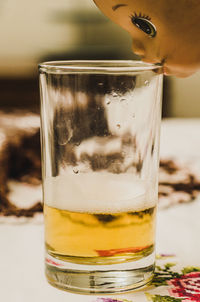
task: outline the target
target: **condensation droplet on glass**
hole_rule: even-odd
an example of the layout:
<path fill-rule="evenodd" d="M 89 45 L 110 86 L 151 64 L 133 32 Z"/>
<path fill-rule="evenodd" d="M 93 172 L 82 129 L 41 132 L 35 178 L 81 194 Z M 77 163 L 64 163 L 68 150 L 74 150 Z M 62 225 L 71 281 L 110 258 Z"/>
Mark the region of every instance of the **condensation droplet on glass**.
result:
<path fill-rule="evenodd" d="M 111 101 L 109 100 L 107 100 L 106 103 L 108 105 L 110 105 Z"/>
<path fill-rule="evenodd" d="M 118 97 L 118 94 L 114 92 L 112 95 L 114 97 Z"/>
<path fill-rule="evenodd" d="M 101 82 L 98 83 L 99 86 L 103 86 L 103 83 Z"/>
<path fill-rule="evenodd" d="M 73 171 L 76 175 L 77 174 L 79 173 L 79 170 L 76 168 L 74 168 Z"/>
<path fill-rule="evenodd" d="M 135 113 L 134 114 L 133 112 L 132 117 L 135 118 Z"/>
<path fill-rule="evenodd" d="M 64 146 L 70 141 L 71 137 L 67 137 L 65 134 L 61 133 L 59 133 L 58 138 L 58 145 L 63 146 Z"/>
<path fill-rule="evenodd" d="M 121 126 L 120 124 L 119 124 L 116 125 L 119 130 Z"/>
<path fill-rule="evenodd" d="M 55 127 L 57 128 L 61 128 L 63 126 L 60 124 L 56 124 Z"/>
<path fill-rule="evenodd" d="M 127 99 L 124 98 L 120 99 L 120 102 L 125 102 L 126 100 Z"/>
<path fill-rule="evenodd" d="M 58 144 L 61 146 L 62 146 L 66 145 L 68 141 L 66 141 L 58 140 Z"/>
<path fill-rule="evenodd" d="M 147 79 L 145 82 L 146 87 L 147 86 L 149 86 L 149 81 Z"/>

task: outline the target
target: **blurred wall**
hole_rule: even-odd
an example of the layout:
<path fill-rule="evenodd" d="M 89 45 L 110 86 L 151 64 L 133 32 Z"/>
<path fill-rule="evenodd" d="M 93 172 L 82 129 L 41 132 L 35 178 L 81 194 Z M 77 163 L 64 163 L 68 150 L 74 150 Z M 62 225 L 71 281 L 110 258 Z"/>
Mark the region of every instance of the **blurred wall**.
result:
<path fill-rule="evenodd" d="M 38 110 L 39 106 L 39 97 L 37 64 L 42 61 L 48 60 L 87 59 L 132 59 L 136 58 L 131 51 L 131 42 L 130 38 L 126 32 L 106 18 L 98 9 L 91 0 L 36 0 L 32 1 L 22 0 L 0 0 L 0 39 L 1 43 L 0 52 L 0 109 L 14 107 L 34 108 L 34 110 Z M 164 83 L 164 94 L 163 115 L 177 117 L 200 117 L 200 74 L 197 74 L 187 79 L 179 79 L 166 77 Z"/>
<path fill-rule="evenodd" d="M 82 53 L 89 51 L 94 54 L 105 53 L 118 53 L 123 57 L 131 57 L 130 40 L 124 31 L 104 17 L 96 7 L 91 0 L 39 0 L 30 1 L 24 0 L 0 0 L 0 38 L 1 42 L 0 53 L 0 76 L 20 76 L 29 75 L 37 70 L 37 64 L 39 61 L 49 57 L 54 58 L 60 57 L 67 59 L 72 56 L 72 53 L 77 53 L 77 58 Z"/>
<path fill-rule="evenodd" d="M 0 109 L 9 110 L 13 108 L 27 108 L 35 111 L 39 111 L 39 101 L 38 74 L 37 67 L 39 62 L 49 60 L 90 59 L 133 59 L 134 57 L 131 51 L 131 42 L 129 36 L 120 28 L 107 19 L 97 8 L 94 4 L 92 0 L 36 0 L 32 1 L 22 0 L 0 0 L 0 39 L 1 43 L 0 52 Z"/>
<path fill-rule="evenodd" d="M 168 116 L 175 117 L 200 117 L 200 71 L 190 77 L 183 79 L 179 79 L 174 77 L 170 77 L 167 81 L 166 89 L 165 94 L 166 92 L 166 101 L 165 106 Z"/>

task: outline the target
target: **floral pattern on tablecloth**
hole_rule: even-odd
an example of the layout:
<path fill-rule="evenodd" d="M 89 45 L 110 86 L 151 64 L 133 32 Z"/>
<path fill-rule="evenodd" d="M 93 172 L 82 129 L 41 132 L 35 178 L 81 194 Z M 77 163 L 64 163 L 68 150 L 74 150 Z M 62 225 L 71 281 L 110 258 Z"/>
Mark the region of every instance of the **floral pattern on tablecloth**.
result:
<path fill-rule="evenodd" d="M 168 284 L 173 286 L 174 287 L 170 289 L 170 293 L 172 296 L 181 297 L 188 297 L 183 301 L 200 301 L 200 272 L 192 272 L 187 274 L 180 276 L 182 277 L 171 279 L 168 283 Z"/>
<path fill-rule="evenodd" d="M 162 254 L 157 256 L 156 268 L 154 277 L 150 285 L 146 288 L 140 291 L 140 299 L 137 297 L 131 299 L 105 298 L 99 298 L 94 302 L 134 302 L 141 301 L 148 302 L 146 301 L 155 302 L 200 302 L 200 267 L 189 266 L 185 266 L 181 265 L 175 255 Z"/>
<path fill-rule="evenodd" d="M 133 302 L 131 301 L 126 299 L 120 300 L 122 299 L 118 300 L 120 299 L 105 298 L 99 298 L 95 301 L 98 302 Z"/>
<path fill-rule="evenodd" d="M 175 261 L 175 257 L 170 257 L 170 259 L 166 256 L 159 255 L 157 263 L 155 274 L 152 284 L 155 288 L 161 288 L 161 292 L 165 292 L 164 295 L 160 294 L 153 294 L 150 292 L 145 293 L 148 300 L 154 302 L 168 302 L 172 301 L 176 302 L 180 301 L 189 302 L 200 302 L 200 267 L 186 266 L 181 267 L 179 263 Z M 167 290 L 168 294 L 166 294 Z"/>

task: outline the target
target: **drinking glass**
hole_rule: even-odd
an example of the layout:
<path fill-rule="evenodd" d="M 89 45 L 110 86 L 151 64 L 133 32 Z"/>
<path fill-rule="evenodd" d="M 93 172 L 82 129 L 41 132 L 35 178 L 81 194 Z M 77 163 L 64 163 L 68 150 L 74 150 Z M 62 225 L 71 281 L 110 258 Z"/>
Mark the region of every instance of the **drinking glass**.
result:
<path fill-rule="evenodd" d="M 161 114 L 162 76 L 160 72 L 160 66 L 148 64 L 137 61 L 58 61 L 39 64 L 41 96 L 41 128 L 43 189 L 46 259 L 45 258 L 46 276 L 49 283 L 59 288 L 79 293 L 112 293 L 128 291 L 143 286 L 151 281 L 154 272 L 155 252 L 155 234 L 156 208 L 158 193 L 159 137 Z"/>

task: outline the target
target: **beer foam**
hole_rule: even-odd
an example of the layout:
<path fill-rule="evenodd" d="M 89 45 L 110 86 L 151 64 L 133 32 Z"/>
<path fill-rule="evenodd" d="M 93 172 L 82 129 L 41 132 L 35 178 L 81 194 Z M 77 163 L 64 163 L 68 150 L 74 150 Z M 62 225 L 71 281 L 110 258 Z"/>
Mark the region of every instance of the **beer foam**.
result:
<path fill-rule="evenodd" d="M 136 179 L 130 174 L 94 173 L 70 174 L 64 176 L 60 176 L 48 178 L 44 181 L 44 201 L 47 205 L 58 209 L 71 211 L 73 212 L 96 213 L 115 213 L 131 211 L 138 211 L 155 206 L 156 202 L 152 195 L 145 181 Z"/>

